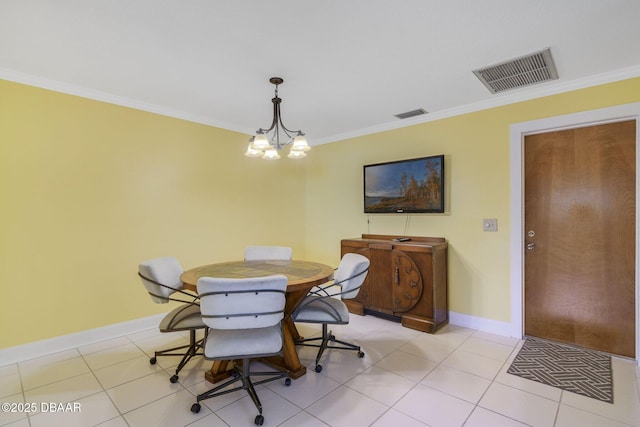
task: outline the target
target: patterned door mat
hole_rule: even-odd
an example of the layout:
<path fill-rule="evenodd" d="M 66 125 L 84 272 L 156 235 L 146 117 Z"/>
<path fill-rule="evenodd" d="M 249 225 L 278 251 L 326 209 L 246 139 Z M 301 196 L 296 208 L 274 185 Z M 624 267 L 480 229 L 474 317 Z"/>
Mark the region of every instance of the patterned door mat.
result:
<path fill-rule="evenodd" d="M 598 352 L 575 347 L 563 344 L 559 344 L 537 339 L 527 338 L 521 349 L 509 368 L 507 373 L 606 402 L 613 403 L 613 393 L 611 357 Z"/>

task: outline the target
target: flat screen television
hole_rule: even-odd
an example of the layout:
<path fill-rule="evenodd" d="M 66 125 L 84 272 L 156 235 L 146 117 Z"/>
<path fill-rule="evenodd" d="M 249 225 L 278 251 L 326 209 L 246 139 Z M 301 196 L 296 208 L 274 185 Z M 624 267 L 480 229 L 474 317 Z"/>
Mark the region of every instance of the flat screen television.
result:
<path fill-rule="evenodd" d="M 368 165 L 364 165 L 364 213 L 444 213 L 444 155 L 433 156 Z"/>

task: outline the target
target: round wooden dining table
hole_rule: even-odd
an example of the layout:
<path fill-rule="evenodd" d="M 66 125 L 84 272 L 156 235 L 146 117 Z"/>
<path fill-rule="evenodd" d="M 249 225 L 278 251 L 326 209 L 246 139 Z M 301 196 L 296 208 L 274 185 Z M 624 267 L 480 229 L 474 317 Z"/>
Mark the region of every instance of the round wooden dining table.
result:
<path fill-rule="evenodd" d="M 261 260 L 259 261 L 235 261 L 211 264 L 198 267 L 185 271 L 181 277 L 185 288 L 197 292 L 196 285 L 199 277 L 240 278 L 259 277 L 280 274 L 285 275 L 288 279 L 285 308 L 285 316 L 283 326 L 283 355 L 264 359 L 268 363 L 282 369 L 288 370 L 290 378 L 295 379 L 305 375 L 306 367 L 301 364 L 295 346 L 295 341 L 300 337 L 291 316 L 293 312 L 303 299 L 314 286 L 325 283 L 333 278 L 334 269 L 327 265 L 315 262 L 298 260 Z M 204 374 L 208 381 L 213 383 L 229 376 L 230 361 L 214 361 L 212 368 Z"/>

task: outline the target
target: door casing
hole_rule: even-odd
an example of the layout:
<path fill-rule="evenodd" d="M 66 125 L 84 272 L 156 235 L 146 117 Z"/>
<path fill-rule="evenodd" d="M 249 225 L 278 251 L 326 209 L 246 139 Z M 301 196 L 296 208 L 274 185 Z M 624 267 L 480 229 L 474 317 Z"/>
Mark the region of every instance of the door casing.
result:
<path fill-rule="evenodd" d="M 636 172 L 636 199 L 640 200 L 639 196 L 640 156 L 639 152 L 640 142 L 640 103 L 633 103 L 613 107 L 514 124 L 510 126 L 510 153 L 511 237 L 510 259 L 511 305 L 511 335 L 521 339 L 524 335 L 524 223 L 524 162 L 523 151 L 524 137 L 527 135 L 595 125 L 625 120 L 636 120 Z M 636 362 L 640 361 L 640 301 L 639 274 L 640 256 L 638 252 L 640 243 L 638 229 L 639 225 L 640 203 L 636 203 L 636 261 L 635 293 L 636 325 L 635 330 Z"/>

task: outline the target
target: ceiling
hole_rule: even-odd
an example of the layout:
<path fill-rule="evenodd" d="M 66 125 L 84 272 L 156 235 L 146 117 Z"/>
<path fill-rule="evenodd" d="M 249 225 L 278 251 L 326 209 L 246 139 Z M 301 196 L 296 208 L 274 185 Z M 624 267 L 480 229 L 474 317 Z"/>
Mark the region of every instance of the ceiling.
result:
<path fill-rule="evenodd" d="M 597 84 L 640 76 L 640 1 L 630 0 L 451 0 L 336 0 L 316 1 L 294 0 L 92 0 L 0 0 L 0 78 L 124 105 L 251 134 L 271 123 L 272 75 L 285 78 L 279 89 L 285 126 L 304 130 L 311 145 L 319 144 Z M 471 71 L 542 50 L 550 46 L 560 79 L 492 95 Z M 420 108 L 430 113 L 401 121 L 393 115 Z"/>

